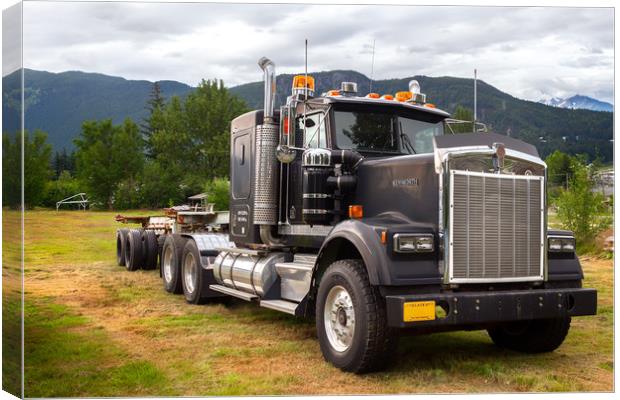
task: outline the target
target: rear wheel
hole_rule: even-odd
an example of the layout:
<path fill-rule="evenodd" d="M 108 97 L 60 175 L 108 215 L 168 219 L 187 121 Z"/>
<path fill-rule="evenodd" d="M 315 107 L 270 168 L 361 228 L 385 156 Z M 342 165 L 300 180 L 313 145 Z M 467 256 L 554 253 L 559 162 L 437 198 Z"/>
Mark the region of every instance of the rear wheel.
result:
<path fill-rule="evenodd" d="M 203 294 L 206 289 L 202 287 L 205 286 L 205 278 L 206 271 L 202 268 L 200 254 L 197 246 L 194 240 L 187 240 L 183 250 L 182 273 L 182 282 L 183 292 L 187 302 L 193 304 L 200 304 L 204 302 Z"/>
<path fill-rule="evenodd" d="M 339 260 L 330 265 L 321 279 L 317 295 L 316 314 L 317 333 L 324 358 L 342 370 L 358 373 L 370 372 L 381 369 L 395 348 L 396 338 L 392 329 L 388 328 L 385 303 L 377 288 L 370 285 L 363 263 L 359 260 Z"/>
<path fill-rule="evenodd" d="M 182 292 L 181 265 L 183 249 L 186 241 L 186 239 L 178 235 L 168 235 L 165 240 L 162 251 L 161 262 L 161 270 L 163 282 L 165 290 L 171 293 L 178 294 Z"/>
<path fill-rule="evenodd" d="M 143 268 L 149 270 L 155 269 L 157 267 L 158 247 L 158 241 L 157 236 L 154 231 L 150 230 L 144 230 L 142 234 L 142 241 L 144 252 L 144 259 Z"/>
<path fill-rule="evenodd" d="M 495 344 L 501 347 L 516 351 L 527 353 L 540 353 L 552 351 L 556 349 L 562 344 L 568 333 L 571 320 L 569 316 L 564 318 L 544 319 L 509 323 L 488 329 L 488 333 Z"/>
<path fill-rule="evenodd" d="M 125 243 L 125 263 L 126 269 L 130 271 L 134 271 L 138 269 L 142 266 L 144 257 L 141 236 L 141 232 L 135 229 L 131 229 L 127 235 L 127 239 Z"/>
<path fill-rule="evenodd" d="M 124 228 L 122 229 L 118 229 L 116 237 L 117 243 L 117 262 L 119 266 L 125 266 L 126 262 L 125 255 L 125 246 L 129 229 Z"/>

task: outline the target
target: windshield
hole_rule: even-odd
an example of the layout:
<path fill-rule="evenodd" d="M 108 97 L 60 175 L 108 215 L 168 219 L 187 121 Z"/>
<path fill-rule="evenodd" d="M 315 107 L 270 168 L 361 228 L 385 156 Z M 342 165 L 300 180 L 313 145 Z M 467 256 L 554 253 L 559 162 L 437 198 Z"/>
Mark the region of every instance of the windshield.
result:
<path fill-rule="evenodd" d="M 443 125 L 442 121 L 427 122 L 412 118 L 408 116 L 402 116 L 392 113 L 380 113 L 369 111 L 343 111 L 335 110 L 334 114 L 336 134 L 336 141 L 338 149 L 352 149 L 364 152 L 407 154 L 429 153 L 433 151 L 433 137 L 443 134 Z"/>

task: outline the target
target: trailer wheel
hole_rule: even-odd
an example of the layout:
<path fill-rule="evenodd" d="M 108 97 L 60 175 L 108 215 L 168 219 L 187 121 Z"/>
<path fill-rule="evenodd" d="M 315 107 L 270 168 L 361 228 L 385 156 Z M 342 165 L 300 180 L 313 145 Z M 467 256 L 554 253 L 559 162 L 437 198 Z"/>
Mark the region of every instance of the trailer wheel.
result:
<path fill-rule="evenodd" d="M 205 298 L 203 294 L 208 289 L 204 287 L 206 282 L 205 277 L 206 271 L 202 268 L 201 261 L 201 256 L 198 248 L 194 240 L 187 240 L 183 250 L 182 273 L 182 288 L 187 302 L 191 304 L 200 304 L 204 303 Z"/>
<path fill-rule="evenodd" d="M 165 290 L 171 293 L 178 294 L 182 292 L 181 265 L 183 250 L 186 240 L 183 236 L 176 235 L 167 235 L 162 251 L 161 263 L 162 277 Z"/>
<path fill-rule="evenodd" d="M 395 348 L 397 338 L 392 329 L 388 328 L 385 303 L 377 288 L 370 285 L 362 260 L 337 260 L 328 267 L 320 282 L 317 296 L 316 315 L 317 332 L 322 353 L 325 359 L 344 371 L 359 373 L 374 371 L 381 369 Z"/>
<path fill-rule="evenodd" d="M 154 231 L 150 230 L 144 230 L 142 233 L 142 241 L 144 252 L 144 259 L 143 268 L 149 270 L 155 269 L 157 267 L 158 247 L 158 243 L 157 236 Z"/>
<path fill-rule="evenodd" d="M 163 247 L 167 236 L 166 234 L 162 234 L 157 237 L 158 247 L 158 262 L 159 276 L 162 277 L 162 269 L 161 265 L 162 261 L 162 257 Z"/>
<path fill-rule="evenodd" d="M 488 333 L 494 343 L 500 347 L 524 353 L 537 353 L 550 352 L 556 349 L 562 344 L 568 333 L 571 320 L 569 316 L 564 318 L 544 319 L 504 324 L 493 328 L 488 329 Z"/>
<path fill-rule="evenodd" d="M 132 229 L 128 232 L 125 247 L 125 257 L 126 269 L 130 271 L 134 271 L 140 268 L 143 263 L 144 255 L 141 236 L 141 231 L 134 229 Z"/>
<path fill-rule="evenodd" d="M 125 247 L 128 233 L 129 229 L 124 228 L 117 230 L 116 238 L 117 244 L 117 262 L 119 266 L 125 266 L 126 262 L 125 253 Z"/>

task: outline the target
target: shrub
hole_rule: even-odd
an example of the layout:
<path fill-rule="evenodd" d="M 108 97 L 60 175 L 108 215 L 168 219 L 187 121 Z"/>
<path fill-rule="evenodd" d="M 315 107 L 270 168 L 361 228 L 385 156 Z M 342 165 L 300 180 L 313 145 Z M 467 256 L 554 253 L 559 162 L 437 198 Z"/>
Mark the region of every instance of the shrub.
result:
<path fill-rule="evenodd" d="M 588 169 L 583 161 L 577 158 L 573 158 L 571 167 L 572 171 L 572 175 L 569 181 L 568 190 L 563 190 L 560 194 L 557 200 L 558 210 L 558 216 L 565 228 L 573 231 L 575 235 L 579 249 L 583 251 L 587 251 L 592 250 L 596 235 L 609 226 L 611 222 L 611 218 L 607 213 L 607 209 L 604 196 L 598 193 L 593 192 L 593 182 L 590 178 Z"/>
<path fill-rule="evenodd" d="M 43 203 L 43 205 L 50 207 L 55 207 L 57 202 L 81 192 L 79 183 L 77 179 L 73 177 L 69 171 L 65 170 L 60 173 L 60 174 L 57 180 L 51 180 L 46 183 L 45 197 Z"/>
<path fill-rule="evenodd" d="M 215 203 L 215 210 L 221 211 L 229 209 L 229 193 L 230 183 L 227 179 L 223 178 L 216 178 L 209 182 L 205 186 L 205 192 L 208 193 L 208 203 Z"/>

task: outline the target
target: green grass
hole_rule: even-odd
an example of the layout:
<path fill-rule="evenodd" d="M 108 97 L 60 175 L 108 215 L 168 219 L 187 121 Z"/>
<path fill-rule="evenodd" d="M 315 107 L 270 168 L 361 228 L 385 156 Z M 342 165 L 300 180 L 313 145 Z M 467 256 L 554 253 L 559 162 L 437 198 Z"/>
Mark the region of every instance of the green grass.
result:
<path fill-rule="evenodd" d="M 566 342 L 554 353 L 534 355 L 520 354 L 496 348 L 484 331 L 446 333 L 403 337 L 387 371 L 359 376 L 342 372 L 325 362 L 320 352 L 313 321 L 299 319 L 238 300 L 225 304 L 188 305 L 181 296 L 172 296 L 164 291 L 157 271 L 129 272 L 115 264 L 114 233 L 119 226 L 111 212 L 63 212 L 35 210 L 26 215 L 26 240 L 28 260 L 26 270 L 26 396 L 46 396 L 261 395 L 516 392 L 543 391 L 609 391 L 613 389 L 613 265 L 609 260 L 583 259 L 586 276 L 584 286 L 598 288 L 599 307 L 597 316 L 575 318 Z"/>
<path fill-rule="evenodd" d="M 149 361 L 131 359 L 126 352 L 111 343 L 104 329 L 91 329 L 88 317 L 74 314 L 67 306 L 30 300 L 26 305 L 25 314 L 26 328 L 25 367 L 26 397 L 116 396 L 120 394 L 127 395 L 139 395 L 157 388 L 157 393 L 164 395 L 175 395 L 168 389 L 166 376 Z"/>

